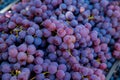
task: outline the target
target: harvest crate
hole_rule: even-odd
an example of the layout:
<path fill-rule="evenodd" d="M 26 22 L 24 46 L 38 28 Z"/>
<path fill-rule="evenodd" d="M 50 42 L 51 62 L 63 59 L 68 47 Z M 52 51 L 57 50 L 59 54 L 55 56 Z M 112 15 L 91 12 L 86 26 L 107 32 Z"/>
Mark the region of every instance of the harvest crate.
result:
<path fill-rule="evenodd" d="M 13 2 L 8 4 L 7 6 L 6 4 L 6 7 L 2 9 L 0 9 L 0 13 L 3 13 L 10 9 L 13 5 L 19 1 L 20 0 L 13 0 Z M 0 5 L 1 6 L 2 6 L 2 2 Z"/>
<path fill-rule="evenodd" d="M 109 72 L 106 78 L 106 80 L 110 80 L 110 79 L 115 71 L 117 71 L 117 69 L 115 69 L 120 67 L 120 60 L 118 60 L 116 61 L 115 62 Z"/>

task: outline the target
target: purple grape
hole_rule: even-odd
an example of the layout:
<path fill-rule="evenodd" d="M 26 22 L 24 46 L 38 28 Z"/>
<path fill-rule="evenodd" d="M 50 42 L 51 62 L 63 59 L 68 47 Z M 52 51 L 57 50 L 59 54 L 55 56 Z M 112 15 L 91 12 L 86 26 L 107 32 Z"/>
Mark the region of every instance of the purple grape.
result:
<path fill-rule="evenodd" d="M 61 70 L 66 71 L 67 69 L 66 65 L 65 64 L 61 64 L 58 66 L 58 70 Z"/>
<path fill-rule="evenodd" d="M 8 53 L 6 52 L 1 54 L 3 55 L 1 56 L 3 60 L 7 60 L 8 56 Z"/>
<path fill-rule="evenodd" d="M 70 80 L 71 78 L 71 74 L 67 72 L 65 74 L 64 80 Z"/>
<path fill-rule="evenodd" d="M 45 78 L 44 74 L 40 74 L 36 75 L 36 80 L 41 80 Z"/>
<path fill-rule="evenodd" d="M 64 3 L 68 5 L 72 4 L 72 0 L 64 0 Z"/>
<path fill-rule="evenodd" d="M 33 71 L 38 74 L 42 72 L 42 66 L 38 64 L 33 67 Z"/>
<path fill-rule="evenodd" d="M 66 9 L 67 7 L 67 5 L 63 3 L 61 4 L 60 5 L 60 9 Z"/>
<path fill-rule="evenodd" d="M 32 35 L 36 34 L 35 33 L 35 29 L 33 27 L 29 27 L 27 30 L 27 34 Z"/>
<path fill-rule="evenodd" d="M 25 38 L 25 42 L 28 44 L 32 44 L 34 41 L 34 40 L 33 36 L 29 35 L 28 34 Z"/>
<path fill-rule="evenodd" d="M 17 56 L 18 61 L 23 62 L 27 60 L 27 54 L 23 52 L 19 52 Z"/>
<path fill-rule="evenodd" d="M 43 58 L 39 57 L 36 57 L 34 60 L 35 64 L 40 64 L 40 66 L 43 62 Z"/>
<path fill-rule="evenodd" d="M 7 73 L 6 73 L 2 75 L 2 80 L 9 80 L 11 78 L 11 74 Z"/>
<path fill-rule="evenodd" d="M 41 30 L 36 30 L 35 35 L 38 37 L 42 37 L 43 34 Z"/>
<path fill-rule="evenodd" d="M 44 56 L 44 52 L 41 50 L 37 50 L 35 54 L 36 57 L 43 57 Z"/>
<path fill-rule="evenodd" d="M 27 44 L 24 43 L 22 44 L 19 46 L 18 45 L 18 50 L 21 52 L 26 52 L 27 50 Z"/>
<path fill-rule="evenodd" d="M 9 22 L 8 27 L 8 28 L 13 29 L 17 26 L 16 25 L 14 22 Z"/>
<path fill-rule="evenodd" d="M 17 48 L 9 48 L 8 52 L 9 56 L 14 57 L 16 57 L 18 55 L 18 51 Z"/>
<path fill-rule="evenodd" d="M 71 11 L 67 11 L 69 12 L 66 12 L 65 17 L 66 15 L 66 19 L 70 20 L 74 19 L 74 16 L 72 12 Z"/>
<path fill-rule="evenodd" d="M 17 80 L 17 77 L 15 76 L 13 76 L 9 79 L 12 80 Z"/>
<path fill-rule="evenodd" d="M 76 80 L 80 80 L 81 78 L 81 76 L 79 72 L 73 72 L 72 75 L 72 79 Z"/>
<path fill-rule="evenodd" d="M 51 61 L 55 61 L 57 58 L 57 57 L 54 53 L 50 53 L 48 56 L 48 57 Z"/>
<path fill-rule="evenodd" d="M 8 60 L 9 62 L 14 63 L 17 61 L 16 57 L 10 57 L 9 55 Z"/>
<path fill-rule="evenodd" d="M 30 44 L 27 48 L 27 54 L 31 54 L 31 55 L 35 54 L 36 50 L 36 47 L 35 46 L 31 44 L 31 46 Z"/>
<path fill-rule="evenodd" d="M 27 57 L 27 61 L 28 63 L 32 63 L 34 60 L 34 56 L 32 55 L 28 55 Z"/>
<path fill-rule="evenodd" d="M 19 63 L 15 63 L 13 66 L 13 67 L 15 70 L 19 70 L 20 68 L 20 64 Z"/>
<path fill-rule="evenodd" d="M 21 39 L 24 39 L 26 35 L 26 31 L 23 31 L 23 30 L 19 32 L 19 35 Z"/>
<path fill-rule="evenodd" d="M 57 71 L 57 66 L 53 65 L 50 65 L 48 68 L 48 72 L 51 74 L 55 74 Z"/>
<path fill-rule="evenodd" d="M 41 38 L 38 37 L 34 39 L 34 44 L 37 46 L 39 46 L 42 42 Z"/>
<path fill-rule="evenodd" d="M 63 79 L 65 75 L 65 72 L 62 70 L 58 70 L 56 74 L 56 77 L 59 79 Z"/>
<path fill-rule="evenodd" d="M 10 64 L 9 64 L 5 62 L 1 63 L 1 68 L 2 72 L 7 73 L 9 73 L 11 70 Z"/>

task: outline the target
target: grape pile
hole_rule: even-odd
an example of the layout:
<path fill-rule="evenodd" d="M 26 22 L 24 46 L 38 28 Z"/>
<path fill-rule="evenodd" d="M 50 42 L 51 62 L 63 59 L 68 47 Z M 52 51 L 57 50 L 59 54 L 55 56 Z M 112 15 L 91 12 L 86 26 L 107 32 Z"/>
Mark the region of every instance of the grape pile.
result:
<path fill-rule="evenodd" d="M 11 10 L 4 13 L 0 15 L 0 79 L 3 80 L 105 80 L 105 77 L 109 71 L 115 61 L 120 58 L 120 35 L 119 37 L 120 31 L 120 2 L 116 1 L 100 0 L 24 0 L 12 6 Z"/>

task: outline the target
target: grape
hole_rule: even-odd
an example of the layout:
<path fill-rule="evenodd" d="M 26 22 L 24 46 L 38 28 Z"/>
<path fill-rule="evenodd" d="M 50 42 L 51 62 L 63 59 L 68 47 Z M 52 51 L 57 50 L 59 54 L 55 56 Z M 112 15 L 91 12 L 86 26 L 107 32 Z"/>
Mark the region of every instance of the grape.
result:
<path fill-rule="evenodd" d="M 50 80 L 54 80 L 55 79 L 55 75 L 50 75 L 49 78 Z"/>
<path fill-rule="evenodd" d="M 48 70 L 49 73 L 51 74 L 55 74 L 57 71 L 57 66 L 55 65 L 49 65 Z"/>
<path fill-rule="evenodd" d="M 42 42 L 41 38 L 37 37 L 36 39 L 35 37 L 34 44 L 37 46 L 39 46 Z"/>
<path fill-rule="evenodd" d="M 113 67 L 112 66 L 112 65 L 109 61 L 107 64 L 108 69 L 109 68 Z"/>
<path fill-rule="evenodd" d="M 41 5 L 41 1 L 37 0 L 35 1 L 34 2 L 35 5 L 38 9 Z"/>
<path fill-rule="evenodd" d="M 46 29 L 41 30 L 43 31 L 43 36 L 47 37 L 51 36 L 51 32 Z"/>
<path fill-rule="evenodd" d="M 42 37 L 43 34 L 41 30 L 36 30 L 35 35 L 38 37 Z"/>
<path fill-rule="evenodd" d="M 92 80 L 97 79 L 99 78 L 95 75 L 93 75 L 89 77 L 91 78 L 89 79 L 94 79 Z"/>
<path fill-rule="evenodd" d="M 45 59 L 45 62 L 49 64 L 52 62 L 48 59 Z"/>
<path fill-rule="evenodd" d="M 17 26 L 16 25 L 14 22 L 9 22 L 8 27 L 8 28 L 13 29 Z"/>
<path fill-rule="evenodd" d="M 58 70 L 61 70 L 66 71 L 67 69 L 66 65 L 62 64 L 61 63 L 58 67 Z"/>
<path fill-rule="evenodd" d="M 19 63 L 15 63 L 13 66 L 14 69 L 16 70 L 20 69 L 20 64 Z"/>
<path fill-rule="evenodd" d="M 6 40 L 9 35 L 7 34 L 1 34 L 1 38 L 5 40 L 5 38 Z"/>
<path fill-rule="evenodd" d="M 53 43 L 56 45 L 60 45 L 62 41 L 61 37 L 57 36 L 55 36 L 53 40 Z"/>
<path fill-rule="evenodd" d="M 41 23 L 42 22 L 42 18 L 40 17 L 35 17 L 34 20 L 36 23 Z"/>
<path fill-rule="evenodd" d="M 39 28 L 39 25 L 36 24 L 31 22 L 31 26 L 36 30 L 40 29 Z"/>
<path fill-rule="evenodd" d="M 48 4 L 52 1 L 50 0 L 45 0 L 45 3 Z"/>
<path fill-rule="evenodd" d="M 63 70 L 58 70 L 56 74 L 56 76 L 59 80 L 60 79 L 64 78 L 65 74 Z"/>
<path fill-rule="evenodd" d="M 75 26 L 74 27 L 78 25 L 78 22 L 76 20 L 72 20 L 71 22 L 71 26 Z"/>
<path fill-rule="evenodd" d="M 35 65 L 32 64 L 28 64 L 27 67 L 31 72 L 33 70 L 33 66 Z"/>
<path fill-rule="evenodd" d="M 9 64 L 5 62 L 1 63 L 1 68 L 2 72 L 7 73 L 9 73 L 11 71 L 10 64 Z"/>
<path fill-rule="evenodd" d="M 45 78 L 44 74 L 41 73 L 41 74 L 36 75 L 36 80 L 40 80 L 41 78 L 41 80 Z"/>
<path fill-rule="evenodd" d="M 108 11 L 107 9 L 107 14 L 108 16 L 112 16 L 113 12 L 110 8 Z"/>
<path fill-rule="evenodd" d="M 8 53 L 6 51 L 4 54 L 3 52 L 1 56 L 3 60 L 7 60 L 8 56 Z"/>
<path fill-rule="evenodd" d="M 1 45 L 0 43 L 0 52 L 5 51 L 7 47 L 7 44 L 6 43 L 2 43 Z"/>
<path fill-rule="evenodd" d="M 13 41 L 8 38 L 8 40 L 7 38 L 5 42 L 9 45 L 12 45 L 13 43 Z"/>
<path fill-rule="evenodd" d="M 48 67 L 49 66 L 47 62 L 45 62 L 42 64 L 43 70 L 43 71 L 47 71 Z"/>
<path fill-rule="evenodd" d="M 43 80 L 51 80 L 47 78 L 46 78 Z"/>
<path fill-rule="evenodd" d="M 76 80 L 80 80 L 81 78 L 81 77 L 80 73 L 76 72 L 73 72 L 72 75 L 72 79 Z"/>
<path fill-rule="evenodd" d="M 65 74 L 64 80 L 70 80 L 71 78 L 71 74 L 67 72 Z"/>
<path fill-rule="evenodd" d="M 64 3 L 68 5 L 72 4 L 72 0 L 64 0 Z"/>
<path fill-rule="evenodd" d="M 26 52 L 27 50 L 27 44 L 24 43 L 22 44 L 19 46 L 18 45 L 18 50 L 21 52 Z"/>
<path fill-rule="evenodd" d="M 64 29 L 60 28 L 57 30 L 57 35 L 61 37 L 64 37 L 66 33 L 66 31 Z"/>
<path fill-rule="evenodd" d="M 13 76 L 9 79 L 12 80 L 17 80 L 17 77 L 15 76 Z"/>
<path fill-rule="evenodd" d="M 34 61 L 36 64 L 42 64 L 43 62 L 43 58 L 39 57 L 36 57 Z"/>
<path fill-rule="evenodd" d="M 61 4 L 60 5 L 60 9 L 66 9 L 67 7 L 67 5 L 63 3 Z"/>
<path fill-rule="evenodd" d="M 31 27 L 27 29 L 27 34 L 32 35 L 34 35 L 35 31 L 36 30 L 32 27 Z"/>
<path fill-rule="evenodd" d="M 28 63 L 32 63 L 34 60 L 34 56 L 32 55 L 28 55 L 27 57 L 27 61 Z"/>
<path fill-rule="evenodd" d="M 100 2 L 101 6 L 105 7 L 110 3 L 106 0 L 101 0 Z"/>
<path fill-rule="evenodd" d="M 0 44 L 4 42 L 3 38 L 0 38 Z"/>
<path fill-rule="evenodd" d="M 2 80 L 9 80 L 11 78 L 11 74 L 7 73 L 6 73 L 2 75 Z"/>
<path fill-rule="evenodd" d="M 35 54 L 36 57 L 43 57 L 44 56 L 44 52 L 41 50 L 37 50 Z"/>
<path fill-rule="evenodd" d="M 32 44 L 34 42 L 34 38 L 30 35 L 27 35 L 25 38 L 25 42 L 28 44 Z"/>
<path fill-rule="evenodd" d="M 22 80 L 20 79 L 26 80 L 29 78 L 25 76 L 28 75 L 24 72 L 20 73 L 18 76 L 18 80 Z"/>
<path fill-rule="evenodd" d="M 23 30 L 19 32 L 19 35 L 21 39 L 24 39 L 26 35 L 26 31 L 23 31 Z"/>
<path fill-rule="evenodd" d="M 38 64 L 34 66 L 33 69 L 34 72 L 37 73 L 37 74 L 42 72 L 42 66 Z"/>
<path fill-rule="evenodd" d="M 48 57 L 51 61 L 55 61 L 57 58 L 57 56 L 53 53 L 52 53 L 48 55 Z"/>
<path fill-rule="evenodd" d="M 30 25 L 30 24 L 29 20 L 25 19 L 22 21 L 22 23 L 24 26 L 25 27 L 29 27 Z"/>
<path fill-rule="evenodd" d="M 68 11 L 68 13 L 67 11 L 65 15 L 66 19 L 70 20 L 74 19 L 74 16 L 72 12 L 70 11 Z"/>
<path fill-rule="evenodd" d="M 67 63 L 65 59 L 62 57 L 60 57 L 58 61 L 60 64 L 66 64 Z"/>
<path fill-rule="evenodd" d="M 15 63 L 17 61 L 16 57 L 10 57 L 9 55 L 8 60 L 10 62 Z"/>
<path fill-rule="evenodd" d="M 48 52 L 53 52 L 54 53 L 56 49 L 57 48 L 53 45 L 49 45 L 47 49 L 48 49 Z"/>
<path fill-rule="evenodd" d="M 8 54 L 10 55 L 8 56 L 15 57 L 18 55 L 18 51 L 17 48 L 9 48 Z"/>
<path fill-rule="evenodd" d="M 22 22 L 20 21 L 24 20 L 20 17 L 17 17 L 15 22 L 18 24 L 22 24 Z"/>
<path fill-rule="evenodd" d="M 27 54 L 23 52 L 19 52 L 17 56 L 18 61 L 23 62 L 27 60 Z"/>
<path fill-rule="evenodd" d="M 35 46 L 31 44 L 31 46 L 30 44 L 27 48 L 27 54 L 31 54 L 31 55 L 35 54 L 36 50 L 36 47 Z"/>
<path fill-rule="evenodd" d="M 101 63 L 103 64 L 100 64 L 100 68 L 102 69 L 106 69 L 107 65 L 105 63 Z"/>

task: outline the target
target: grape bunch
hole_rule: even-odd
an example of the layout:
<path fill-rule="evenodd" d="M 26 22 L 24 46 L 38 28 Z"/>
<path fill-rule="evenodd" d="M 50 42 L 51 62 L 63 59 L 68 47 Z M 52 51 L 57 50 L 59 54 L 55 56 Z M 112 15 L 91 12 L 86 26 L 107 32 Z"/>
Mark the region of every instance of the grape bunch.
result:
<path fill-rule="evenodd" d="M 118 59 L 120 59 L 120 35 L 119 37 L 120 31 L 120 2 L 116 1 L 100 0 L 23 0 L 11 7 L 11 10 L 0 14 L 0 79 L 3 80 L 105 80 L 105 78 L 111 68 L 113 63 Z M 117 76 L 116 80 L 120 78 Z M 113 78 L 115 77 L 113 74 Z"/>

